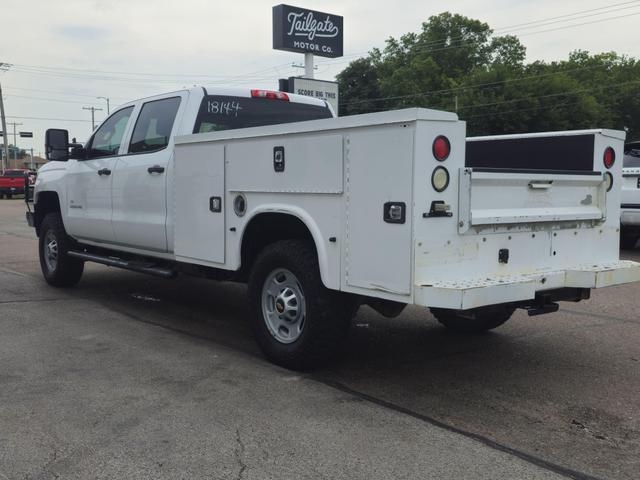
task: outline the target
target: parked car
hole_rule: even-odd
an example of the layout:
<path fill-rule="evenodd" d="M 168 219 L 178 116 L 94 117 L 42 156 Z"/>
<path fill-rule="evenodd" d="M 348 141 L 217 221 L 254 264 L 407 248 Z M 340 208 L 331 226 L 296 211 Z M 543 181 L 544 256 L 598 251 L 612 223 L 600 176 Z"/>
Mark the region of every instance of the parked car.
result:
<path fill-rule="evenodd" d="M 29 170 L 25 169 L 7 169 L 0 177 L 0 199 L 4 198 L 5 196 L 10 199 L 13 195 L 25 193 L 25 185 L 26 187 L 25 179 L 29 174 Z M 30 179 L 28 183 L 32 183 Z"/>
<path fill-rule="evenodd" d="M 638 142 L 630 142 L 625 145 L 623 163 L 623 179 L 621 197 L 621 247 L 624 249 L 631 249 L 635 247 L 640 237 L 640 141 Z"/>

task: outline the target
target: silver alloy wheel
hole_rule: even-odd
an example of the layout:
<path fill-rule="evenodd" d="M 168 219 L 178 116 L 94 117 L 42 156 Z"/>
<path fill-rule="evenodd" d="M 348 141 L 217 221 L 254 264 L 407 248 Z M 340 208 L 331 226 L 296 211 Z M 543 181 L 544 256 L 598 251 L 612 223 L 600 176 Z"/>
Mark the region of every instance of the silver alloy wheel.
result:
<path fill-rule="evenodd" d="M 287 269 L 280 268 L 273 271 L 267 276 L 262 289 L 262 308 L 263 318 L 270 332 L 275 339 L 284 344 L 294 343 L 301 335 L 305 326 L 306 312 L 306 305 L 303 291 L 295 275 Z"/>
<path fill-rule="evenodd" d="M 48 230 L 45 236 L 44 241 L 44 258 L 47 269 L 51 272 L 55 271 L 57 267 L 58 259 L 58 243 L 55 234 L 52 230 Z"/>

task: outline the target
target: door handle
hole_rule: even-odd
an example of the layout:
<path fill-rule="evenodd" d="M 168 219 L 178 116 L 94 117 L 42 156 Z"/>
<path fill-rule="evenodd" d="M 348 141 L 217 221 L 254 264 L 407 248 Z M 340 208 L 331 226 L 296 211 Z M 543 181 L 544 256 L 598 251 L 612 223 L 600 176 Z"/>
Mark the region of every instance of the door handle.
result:
<path fill-rule="evenodd" d="M 108 168 L 104 168 L 100 170 L 98 170 L 97 174 L 101 176 L 103 175 L 107 175 L 107 176 L 111 174 L 111 170 L 107 169 Z"/>
<path fill-rule="evenodd" d="M 157 173 L 163 173 L 165 170 L 165 168 L 161 166 L 157 165 L 153 165 L 155 166 L 150 167 L 147 169 L 150 174 Z"/>

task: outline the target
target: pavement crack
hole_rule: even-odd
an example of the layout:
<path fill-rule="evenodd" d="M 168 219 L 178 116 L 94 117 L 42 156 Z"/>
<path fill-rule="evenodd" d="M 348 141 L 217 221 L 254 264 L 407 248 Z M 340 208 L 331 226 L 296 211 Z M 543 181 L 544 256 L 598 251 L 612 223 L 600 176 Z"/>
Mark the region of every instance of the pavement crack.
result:
<path fill-rule="evenodd" d="M 600 480 L 599 477 L 592 476 L 554 463 L 526 452 L 502 444 L 486 436 L 451 425 L 432 417 L 414 411 L 410 409 L 356 390 L 340 382 L 314 375 L 310 375 L 306 378 L 313 380 L 342 392 L 352 395 L 360 399 L 401 414 L 409 416 L 445 430 L 471 439 L 491 448 L 516 457 L 524 461 L 568 478 L 576 480 Z"/>
<path fill-rule="evenodd" d="M 0 301 L 0 305 L 8 304 L 25 303 L 34 303 L 53 302 L 57 302 L 71 300 L 70 298 L 51 298 L 49 299 L 45 298 L 43 299 L 28 299 L 14 300 L 10 300 Z"/>
<path fill-rule="evenodd" d="M 234 454 L 237 462 L 239 466 L 239 471 L 236 480 L 241 480 L 247 467 L 246 463 L 244 462 L 245 452 L 245 446 L 242 440 L 239 429 L 238 427 L 236 430 L 236 442 L 237 446 L 234 450 Z"/>

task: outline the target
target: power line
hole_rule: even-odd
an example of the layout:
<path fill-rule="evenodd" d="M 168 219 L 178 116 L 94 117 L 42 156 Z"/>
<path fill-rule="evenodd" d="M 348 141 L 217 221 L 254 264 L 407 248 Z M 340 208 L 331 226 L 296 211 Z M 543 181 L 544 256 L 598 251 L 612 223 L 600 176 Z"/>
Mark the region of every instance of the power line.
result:
<path fill-rule="evenodd" d="M 7 94 L 4 96 L 15 98 L 20 98 L 25 99 L 42 101 L 57 102 L 66 103 L 81 104 L 85 104 L 88 102 L 77 101 L 62 99 L 56 99 L 40 97 L 36 97 L 21 95 L 11 94 Z"/>
<path fill-rule="evenodd" d="M 470 41 L 456 45 L 451 45 L 439 48 L 430 48 L 441 44 L 443 42 L 439 40 L 437 41 L 429 42 L 421 45 L 411 50 L 412 53 L 419 52 L 426 50 L 431 53 L 452 49 L 462 48 L 471 46 L 479 41 Z M 626 15 L 623 15 L 586 22 L 561 26 L 556 28 L 519 34 L 518 36 L 524 36 L 557 31 L 589 24 L 630 17 L 640 14 L 640 12 Z M 325 62 L 318 62 L 318 65 L 335 65 L 351 61 L 347 59 L 358 56 L 371 53 L 370 52 L 362 52 L 343 56 L 341 60 Z M 594 15 L 602 15 L 629 8 L 635 8 L 640 7 L 640 4 L 627 7 L 602 12 Z M 605 7 L 599 9 L 610 9 L 616 6 L 639 2 L 635 0 L 632 2 L 626 2 Z M 457 36 L 445 40 L 452 41 L 461 40 L 465 38 L 464 36 Z M 501 35 L 516 34 L 518 29 L 511 32 L 508 31 L 502 32 Z M 574 16 L 577 14 L 592 11 L 592 9 L 572 14 L 568 14 L 565 16 Z M 559 17 L 551 17 L 547 19 L 534 22 L 537 23 L 554 19 Z M 534 28 L 546 25 L 545 24 L 528 27 L 521 27 L 525 29 Z M 570 18 L 566 19 L 567 22 L 587 17 Z M 505 27 L 501 30 L 509 29 L 509 27 Z M 549 22 L 553 24 L 559 22 Z"/>
<path fill-rule="evenodd" d="M 377 97 L 361 100 L 355 100 L 350 102 L 340 103 L 340 106 L 344 106 L 353 105 L 371 102 L 376 102 L 388 100 L 393 100 L 431 95 L 443 93 L 450 93 L 470 89 L 500 85 L 532 79 L 565 74 L 602 68 L 601 65 L 587 67 L 581 67 L 553 72 L 549 72 L 541 74 L 530 75 L 498 81 L 482 83 L 429 91 L 411 94 L 381 97 Z"/>
<path fill-rule="evenodd" d="M 56 121 L 74 122 L 78 122 L 91 123 L 91 120 L 72 119 L 56 118 L 39 117 L 17 116 L 7 116 L 6 118 L 24 119 L 33 120 Z"/>

